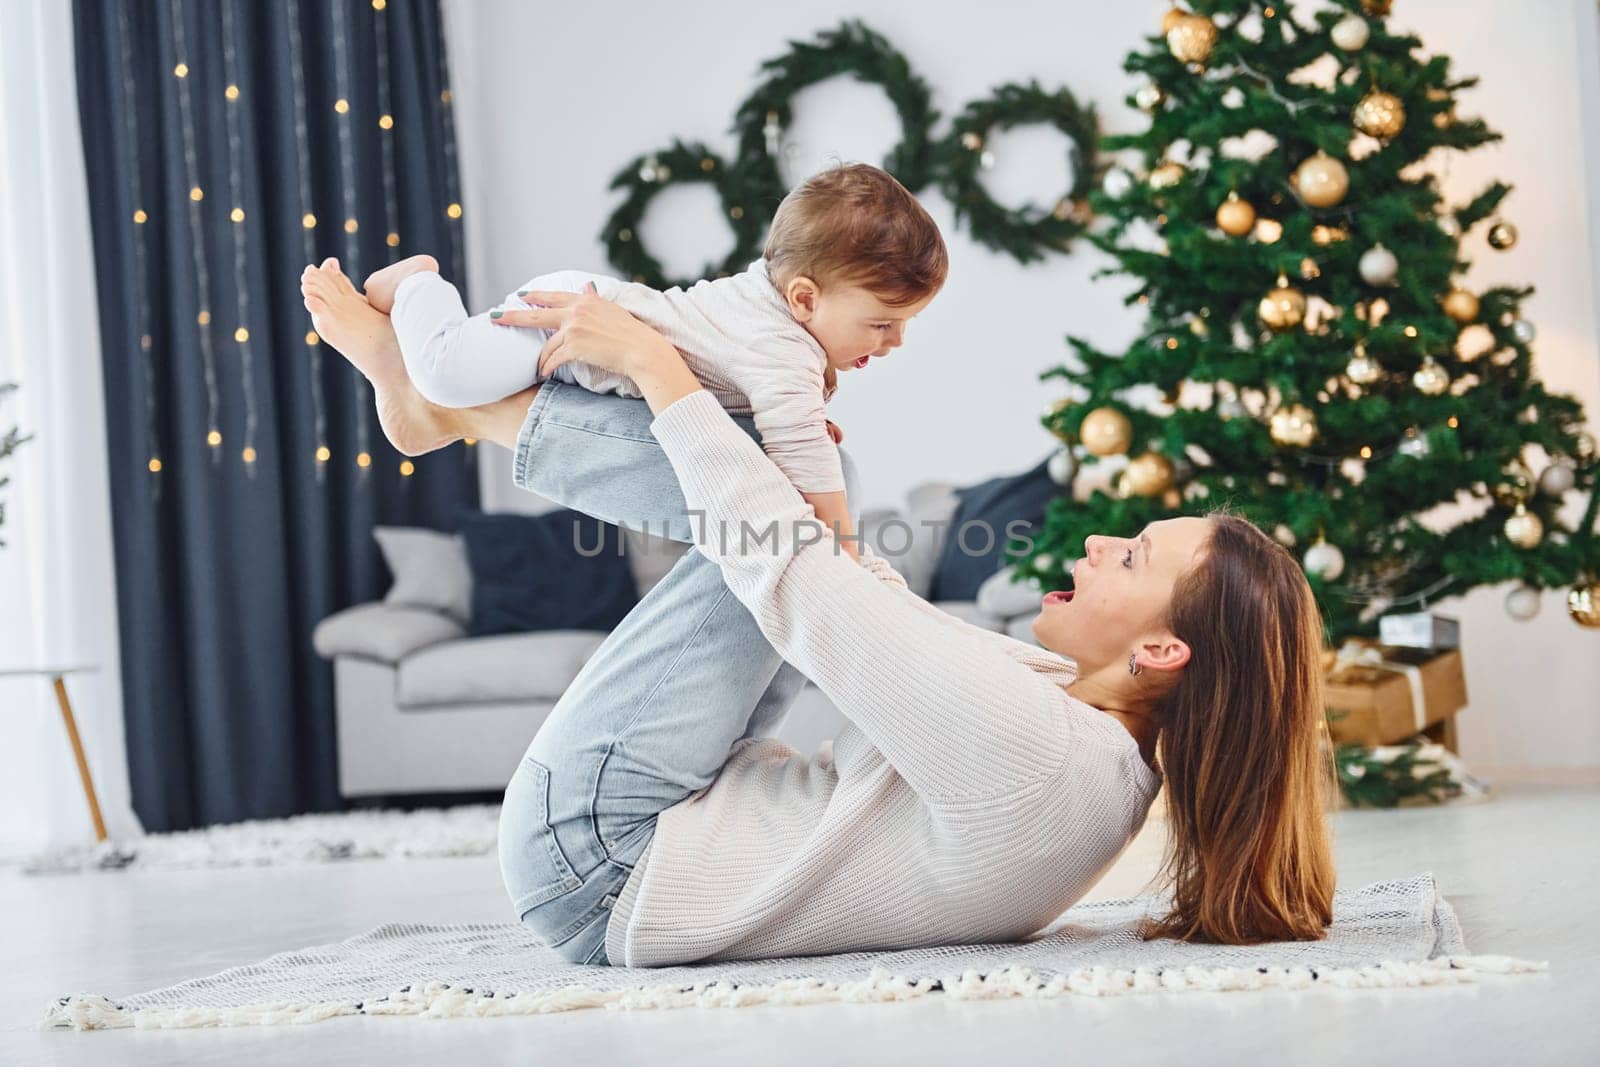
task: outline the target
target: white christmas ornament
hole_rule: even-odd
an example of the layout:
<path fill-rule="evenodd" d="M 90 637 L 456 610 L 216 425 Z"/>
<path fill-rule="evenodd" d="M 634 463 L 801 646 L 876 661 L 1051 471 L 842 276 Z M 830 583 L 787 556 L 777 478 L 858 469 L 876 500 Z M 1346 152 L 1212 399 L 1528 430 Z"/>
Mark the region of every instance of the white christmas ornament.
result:
<path fill-rule="evenodd" d="M 1296 538 L 1292 530 L 1285 524 L 1278 524 L 1274 530 L 1273 537 L 1277 542 L 1286 547 L 1293 547 L 1296 542 Z"/>
<path fill-rule="evenodd" d="M 1050 457 L 1047 466 L 1048 475 L 1055 484 L 1062 485 L 1069 485 L 1073 480 L 1078 468 L 1077 461 L 1069 449 L 1062 449 Z"/>
<path fill-rule="evenodd" d="M 1413 459 L 1421 459 L 1427 457 L 1431 452 L 1431 446 L 1428 437 L 1411 428 L 1403 437 L 1396 449 L 1400 454 Z"/>
<path fill-rule="evenodd" d="M 1047 572 L 1053 570 L 1055 566 L 1053 555 L 1046 553 L 1042 553 L 1034 558 L 1034 567 L 1036 572 Z"/>
<path fill-rule="evenodd" d="M 1507 595 L 1505 601 L 1505 610 L 1510 617 L 1519 621 L 1529 621 L 1538 615 L 1541 605 L 1541 598 L 1538 590 L 1525 585 L 1513 588 Z"/>
<path fill-rule="evenodd" d="M 1330 36 L 1334 44 L 1343 51 L 1357 51 L 1364 47 L 1369 38 L 1370 31 L 1366 20 L 1356 15 L 1350 15 L 1336 23 L 1330 30 Z"/>
<path fill-rule="evenodd" d="M 1110 197 L 1119 199 L 1126 195 L 1133 188 L 1133 177 L 1126 169 L 1115 167 L 1109 170 L 1104 177 L 1102 184 L 1103 191 Z"/>
<path fill-rule="evenodd" d="M 1245 96 L 1242 90 L 1235 85 L 1226 90 L 1220 99 L 1223 106 L 1230 109 L 1237 109 L 1245 103 Z"/>
<path fill-rule="evenodd" d="M 1307 550 L 1304 559 L 1305 570 L 1311 574 L 1317 575 L 1328 581 L 1336 580 L 1342 573 L 1345 563 L 1341 550 L 1336 546 L 1325 541 L 1319 541 Z"/>
<path fill-rule="evenodd" d="M 1359 260 L 1358 269 L 1361 276 L 1368 284 L 1376 286 L 1386 286 L 1394 283 L 1399 265 L 1396 255 L 1379 243 L 1364 253 Z"/>
<path fill-rule="evenodd" d="M 1535 338 L 1536 332 L 1532 323 L 1523 319 L 1517 319 L 1512 324 L 1511 328 L 1513 336 L 1522 344 L 1530 344 Z"/>
<path fill-rule="evenodd" d="M 1450 378 L 1447 370 L 1431 357 L 1426 357 L 1422 365 L 1413 376 L 1413 383 L 1420 392 L 1432 396 L 1441 394 L 1449 387 Z"/>
<path fill-rule="evenodd" d="M 1538 490 L 1545 495 L 1559 497 L 1573 489 L 1575 482 L 1575 471 L 1569 463 L 1558 460 L 1550 464 L 1540 475 L 1538 481 Z"/>

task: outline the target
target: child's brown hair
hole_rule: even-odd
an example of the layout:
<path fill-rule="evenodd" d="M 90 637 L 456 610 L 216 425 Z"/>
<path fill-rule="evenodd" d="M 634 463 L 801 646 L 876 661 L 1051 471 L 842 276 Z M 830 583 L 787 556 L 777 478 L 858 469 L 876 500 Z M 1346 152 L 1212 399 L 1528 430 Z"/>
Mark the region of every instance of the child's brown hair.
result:
<path fill-rule="evenodd" d="M 763 251 L 770 275 L 781 290 L 795 277 L 804 275 L 823 285 L 832 282 L 862 286 L 890 306 L 908 306 L 940 290 L 948 273 L 948 253 L 937 226 L 915 197 L 888 172 L 868 164 L 846 164 L 818 173 L 790 192 L 778 207 Z"/>

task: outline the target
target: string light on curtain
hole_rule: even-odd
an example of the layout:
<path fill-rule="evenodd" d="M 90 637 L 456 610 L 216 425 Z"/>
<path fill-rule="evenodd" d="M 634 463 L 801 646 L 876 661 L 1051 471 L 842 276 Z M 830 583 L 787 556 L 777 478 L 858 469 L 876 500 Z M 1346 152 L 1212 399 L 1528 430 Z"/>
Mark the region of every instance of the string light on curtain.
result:
<path fill-rule="evenodd" d="M 443 152 L 445 163 L 446 218 L 450 221 L 447 227 L 454 263 L 464 264 L 462 215 L 463 211 L 458 183 L 456 140 L 451 106 L 453 94 L 446 84 L 441 89 L 438 97 Z M 470 470 L 475 469 L 477 439 L 467 438 L 464 443 L 464 465 Z M 448 71 L 442 35 L 435 35 L 434 42 L 437 70 Z"/>
<path fill-rule="evenodd" d="M 222 0 L 223 73 L 226 81 L 224 114 L 228 149 L 229 191 L 233 206 L 228 215 L 232 225 L 228 228 L 234 253 L 234 286 L 236 297 L 236 327 L 232 337 L 239 350 L 241 384 L 245 410 L 244 442 L 240 454 L 250 478 L 255 476 L 257 453 L 255 442 L 258 423 L 252 349 L 248 324 L 250 320 L 249 287 L 247 283 L 246 218 L 243 174 L 244 158 L 239 110 L 237 105 L 240 95 L 237 85 L 239 72 L 235 35 L 234 0 Z"/>
<path fill-rule="evenodd" d="M 196 134 L 189 72 L 184 13 L 179 0 L 169 0 L 169 16 L 173 25 L 174 45 L 178 58 L 174 73 L 179 83 L 178 99 L 185 178 L 189 188 L 190 243 L 193 250 L 199 307 L 196 317 L 207 404 L 207 445 L 211 448 L 213 463 L 220 461 L 223 438 L 218 425 L 219 396 L 211 330 L 210 295 L 210 279 L 203 235 L 205 231 L 203 207 L 204 193 L 200 178 L 196 146 Z"/>
<path fill-rule="evenodd" d="M 356 218 L 356 180 L 351 107 L 351 42 L 345 4 L 336 2 L 331 8 L 336 99 L 333 109 L 340 119 L 336 126 L 344 212 L 344 254 L 340 269 L 353 281 L 361 279 L 358 232 L 359 224 Z M 370 388 L 364 377 L 357 375 L 353 398 L 356 405 L 355 419 L 357 452 L 356 464 L 363 477 L 370 469 L 372 460 L 369 448 L 369 412 L 373 406 Z"/>
<path fill-rule="evenodd" d="M 312 206 L 303 46 L 300 28 L 301 20 L 299 0 L 286 0 L 290 57 L 291 87 L 294 109 L 297 197 L 303 211 L 301 219 L 304 263 L 315 262 L 315 229 L 317 222 Z M 326 417 L 321 372 L 320 339 L 314 330 L 308 330 L 304 339 L 310 366 L 310 387 L 313 422 L 315 470 L 318 483 L 322 485 L 331 453 L 326 438 Z"/>
<path fill-rule="evenodd" d="M 162 481 L 159 476 L 163 468 L 157 418 L 153 344 L 146 290 L 148 252 L 147 243 L 149 215 L 143 206 L 142 170 L 136 165 L 129 168 L 127 178 L 132 201 L 136 206 L 131 216 L 134 229 L 132 242 L 135 262 L 130 298 L 136 319 L 135 326 L 138 339 L 135 358 L 144 387 L 145 431 L 150 453 L 146 461 L 152 500 L 160 500 Z M 126 7 L 117 5 L 120 47 L 120 75 L 125 99 L 133 100 L 135 92 L 130 37 Z M 135 108 L 126 108 L 124 112 L 124 129 L 130 151 L 141 143 Z"/>

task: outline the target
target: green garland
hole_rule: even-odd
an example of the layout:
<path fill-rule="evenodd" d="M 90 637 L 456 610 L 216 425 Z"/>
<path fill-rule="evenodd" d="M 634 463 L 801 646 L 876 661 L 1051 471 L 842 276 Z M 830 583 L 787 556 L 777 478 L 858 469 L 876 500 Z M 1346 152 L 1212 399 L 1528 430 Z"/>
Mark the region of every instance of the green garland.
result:
<path fill-rule="evenodd" d="M 954 121 L 950 134 L 934 149 L 941 174 L 939 185 L 955 208 L 957 218 L 966 222 L 975 238 L 992 249 L 1010 254 L 1023 264 L 1043 258 L 1047 251 L 1065 251 L 1086 228 L 1089 220 L 1087 195 L 1097 181 L 1095 149 L 1098 132 L 1097 117 L 1092 105 L 1081 105 L 1066 88 L 1050 94 L 1032 82 L 999 86 L 989 99 L 972 102 Z M 990 131 L 1037 123 L 1051 124 L 1068 138 L 1074 171 L 1072 187 L 1050 210 L 1032 205 L 1012 209 L 997 203 L 978 179 Z"/>
<path fill-rule="evenodd" d="M 740 167 L 748 169 L 763 193 L 768 220 L 787 191 L 776 155 L 782 132 L 792 121 L 792 99 L 800 90 L 838 75 L 851 74 L 861 81 L 881 86 L 900 116 L 903 137 L 883 162 L 883 167 L 914 193 L 932 179 L 930 131 L 937 117 L 928 85 L 911 68 L 905 57 L 860 21 L 847 21 L 836 29 L 820 32 L 814 42 L 791 42 L 789 53 L 764 62 L 760 69 L 767 76 L 740 106 L 732 130 L 738 136 Z"/>
<path fill-rule="evenodd" d="M 742 270 L 759 255 L 769 215 L 761 209 L 762 199 L 747 170 L 730 166 L 702 144 L 675 141 L 670 148 L 633 159 L 615 176 L 609 187 L 628 191 L 624 201 L 607 220 L 603 233 L 611 263 L 632 280 L 658 289 L 691 285 L 699 278 L 723 277 Z M 661 263 L 646 249 L 638 228 L 651 201 L 672 183 L 708 183 L 718 192 L 723 214 L 734 232 L 734 247 L 720 263 L 708 263 L 697 278 L 669 279 Z"/>

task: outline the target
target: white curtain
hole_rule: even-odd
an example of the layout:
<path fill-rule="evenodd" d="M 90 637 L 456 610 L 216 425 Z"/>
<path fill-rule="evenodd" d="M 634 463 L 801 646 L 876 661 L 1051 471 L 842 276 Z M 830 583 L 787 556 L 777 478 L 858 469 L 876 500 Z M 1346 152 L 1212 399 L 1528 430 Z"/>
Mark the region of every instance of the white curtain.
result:
<path fill-rule="evenodd" d="M 130 805 L 123 732 L 115 586 L 95 278 L 79 127 L 71 5 L 57 0 L 4 0 L 0 29 L 0 382 L 16 381 L 21 387 L 0 403 L 0 428 L 16 425 L 35 436 L 0 466 L 12 482 L 0 491 L 7 507 L 0 550 L 0 668 L 88 663 L 99 670 L 65 679 L 107 825 L 113 838 L 139 833 Z M 87 805 L 49 679 L 0 678 L 0 856 L 11 857 L 45 847 L 94 840 Z"/>

